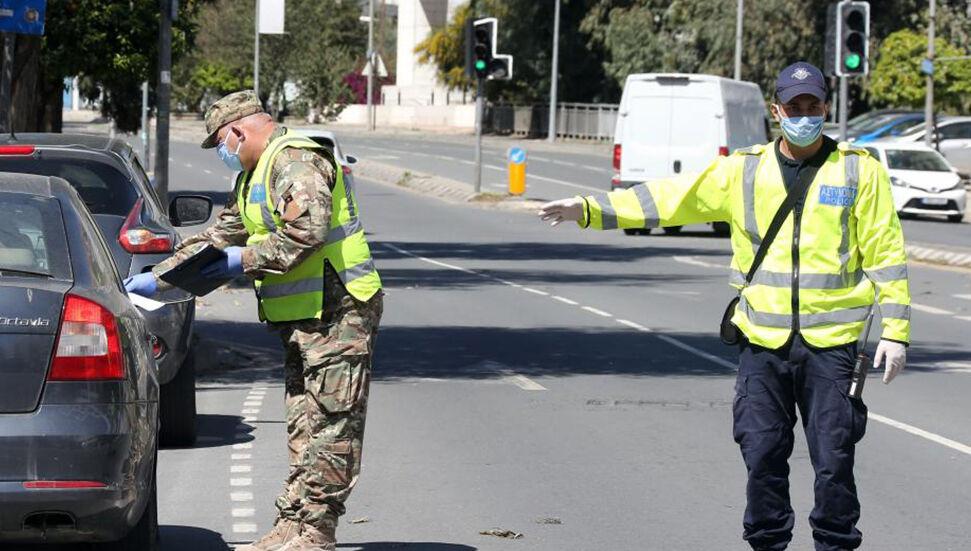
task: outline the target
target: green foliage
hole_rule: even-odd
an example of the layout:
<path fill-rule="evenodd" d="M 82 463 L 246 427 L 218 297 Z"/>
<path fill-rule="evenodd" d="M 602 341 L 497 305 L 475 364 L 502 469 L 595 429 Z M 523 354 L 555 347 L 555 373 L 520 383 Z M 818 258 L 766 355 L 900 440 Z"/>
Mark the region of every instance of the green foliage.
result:
<path fill-rule="evenodd" d="M 350 99 L 350 90 L 343 79 L 365 57 L 366 48 L 366 27 L 358 20 L 360 9 L 359 3 L 337 0 L 288 0 L 286 4 L 285 25 L 286 35 L 260 35 L 260 96 L 272 112 L 291 107 L 302 113 L 313 109 L 327 118 L 334 118 Z M 213 5 L 205 7 L 200 14 L 200 25 L 208 31 L 197 42 L 197 48 L 193 55 L 184 59 L 175 70 L 175 94 L 181 107 L 191 111 L 200 111 L 226 93 L 253 86 L 254 29 L 255 3 L 235 0 L 216 0 Z M 287 105 L 283 86 L 288 82 L 294 83 L 299 91 L 293 105 Z"/>
<path fill-rule="evenodd" d="M 905 29 L 893 33 L 884 40 L 880 49 L 880 54 L 869 83 L 869 95 L 875 104 L 919 108 L 923 106 L 926 98 L 926 77 L 920 71 L 920 65 L 927 52 L 927 37 L 911 30 Z M 971 92 L 971 60 L 958 61 L 944 61 L 935 63 L 934 84 L 934 99 L 938 107 L 944 110 L 959 111 L 968 107 L 968 96 Z M 948 43 L 940 37 L 935 42 L 936 57 L 954 57 L 968 55 L 968 52 Z"/>
<path fill-rule="evenodd" d="M 456 89 L 468 89 L 475 85 L 474 81 L 465 75 L 464 36 L 466 22 L 471 12 L 470 6 L 465 4 L 456 8 L 453 18 L 444 28 L 430 34 L 414 48 L 420 63 L 435 65 L 440 79 L 446 86 Z"/>
<path fill-rule="evenodd" d="M 154 83 L 157 79 L 159 4 L 157 0 L 131 0 L 106 2 L 102 0 L 51 0 L 47 6 L 45 33 L 41 47 L 41 70 L 48 82 L 55 83 L 71 76 L 80 75 L 88 81 L 88 94 L 101 94 L 101 110 L 104 115 L 113 119 L 121 131 L 136 131 L 140 125 L 141 83 L 146 80 Z M 178 20 L 173 24 L 173 60 L 177 58 L 190 48 L 196 32 L 195 15 L 204 0 L 184 0 L 180 3 Z"/>

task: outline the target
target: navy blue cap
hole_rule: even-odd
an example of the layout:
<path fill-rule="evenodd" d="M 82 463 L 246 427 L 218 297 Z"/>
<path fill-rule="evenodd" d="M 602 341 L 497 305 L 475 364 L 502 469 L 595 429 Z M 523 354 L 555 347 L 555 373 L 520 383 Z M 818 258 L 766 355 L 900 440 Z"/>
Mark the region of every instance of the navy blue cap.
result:
<path fill-rule="evenodd" d="M 785 103 L 802 94 L 809 94 L 823 101 L 827 101 L 827 84 L 822 72 L 812 64 L 805 62 L 797 62 L 783 69 L 778 75 L 776 85 L 776 96 L 780 102 Z"/>

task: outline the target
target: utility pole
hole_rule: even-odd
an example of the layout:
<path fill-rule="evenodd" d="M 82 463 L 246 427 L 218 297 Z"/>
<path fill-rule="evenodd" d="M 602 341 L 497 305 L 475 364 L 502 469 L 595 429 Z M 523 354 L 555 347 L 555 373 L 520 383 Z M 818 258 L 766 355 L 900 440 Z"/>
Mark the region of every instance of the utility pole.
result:
<path fill-rule="evenodd" d="M 260 0 L 255 0 L 254 25 L 255 29 L 254 64 L 254 76 L 253 80 L 254 84 L 254 91 L 258 99 L 259 97 L 259 63 L 260 27 Z"/>
<path fill-rule="evenodd" d="M 560 13 L 561 0 L 555 0 L 555 6 L 553 43 L 550 96 L 550 104 L 549 121 L 547 141 L 551 143 L 555 142 L 556 136 L 556 115 L 557 93 L 558 69 L 558 49 L 559 35 Z"/>
<path fill-rule="evenodd" d="M 368 15 L 368 38 L 367 53 L 368 59 L 367 90 L 367 112 L 368 122 L 367 126 L 369 131 L 374 131 L 374 125 L 373 84 L 375 69 L 375 59 L 373 42 L 374 6 L 374 0 L 369 0 Z"/>
<path fill-rule="evenodd" d="M 933 75 L 933 71 L 926 76 L 925 129 L 924 142 L 929 147 L 934 147 L 934 111 L 933 104 L 934 100 L 933 96 L 934 90 Z M 927 57 L 932 65 L 934 61 L 935 51 L 934 43 L 935 37 L 936 4 L 936 0 L 930 0 L 930 8 L 928 30 L 928 50 Z"/>
<path fill-rule="evenodd" d="M 16 34 L 9 32 L 3 32 L 3 61 L 2 74 L 0 74 L 0 132 L 8 133 L 12 133 L 12 122 L 10 119 L 12 76 L 15 52 L 15 46 Z"/>
<path fill-rule="evenodd" d="M 735 80 L 741 80 L 742 60 L 743 28 L 744 6 L 744 0 L 738 0 L 737 5 L 736 29 L 734 77 Z"/>
<path fill-rule="evenodd" d="M 172 26 L 177 0 L 159 0 L 160 8 L 159 57 L 159 79 L 157 89 L 157 122 L 156 129 L 157 139 L 155 175 L 155 187 L 157 195 L 163 204 L 167 204 L 169 155 L 169 126 L 171 82 L 171 56 Z"/>

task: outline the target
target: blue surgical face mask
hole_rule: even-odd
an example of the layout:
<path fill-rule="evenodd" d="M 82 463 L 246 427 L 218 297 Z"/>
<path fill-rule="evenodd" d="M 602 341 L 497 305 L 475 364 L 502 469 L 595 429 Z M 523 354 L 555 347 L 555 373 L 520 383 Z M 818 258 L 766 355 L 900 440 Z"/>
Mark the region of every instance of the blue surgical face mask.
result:
<path fill-rule="evenodd" d="M 787 141 L 796 146 L 801 147 L 807 147 L 816 141 L 819 137 L 822 131 L 824 120 L 824 116 L 813 116 L 791 117 L 780 116 L 780 124 L 784 135 Z"/>
<path fill-rule="evenodd" d="M 244 170 L 239 156 L 239 152 L 243 142 L 240 140 L 235 152 L 230 153 L 226 144 L 225 141 L 219 143 L 217 147 L 217 154 L 219 157 L 229 169 L 238 172 Z"/>

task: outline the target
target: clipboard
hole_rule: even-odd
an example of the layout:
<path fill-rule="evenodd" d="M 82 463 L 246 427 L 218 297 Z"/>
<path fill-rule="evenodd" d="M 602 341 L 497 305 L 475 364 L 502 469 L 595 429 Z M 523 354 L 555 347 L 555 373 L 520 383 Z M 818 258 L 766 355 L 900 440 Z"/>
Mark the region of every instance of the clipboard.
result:
<path fill-rule="evenodd" d="M 224 257 L 226 253 L 211 245 L 207 245 L 181 263 L 166 272 L 159 274 L 160 279 L 174 286 L 184 290 L 196 296 L 204 296 L 231 280 L 233 278 L 209 278 L 201 273 L 202 269 L 211 263 Z"/>

